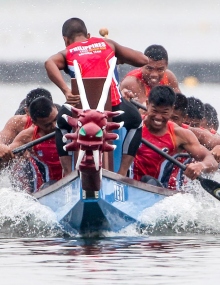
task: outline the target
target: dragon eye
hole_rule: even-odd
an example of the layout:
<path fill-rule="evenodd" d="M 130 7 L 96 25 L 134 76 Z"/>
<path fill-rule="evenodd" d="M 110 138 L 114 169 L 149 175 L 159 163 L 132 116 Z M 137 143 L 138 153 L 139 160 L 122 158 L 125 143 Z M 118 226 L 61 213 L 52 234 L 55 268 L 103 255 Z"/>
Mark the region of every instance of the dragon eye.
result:
<path fill-rule="evenodd" d="M 103 133 L 101 129 L 96 133 L 96 135 L 94 136 L 98 137 L 102 137 L 103 135 Z"/>
<path fill-rule="evenodd" d="M 86 132 L 83 127 L 79 130 L 79 134 L 83 136 L 86 136 Z"/>
<path fill-rule="evenodd" d="M 79 120 L 78 122 L 78 126 L 81 127 L 82 125 L 82 124 Z"/>

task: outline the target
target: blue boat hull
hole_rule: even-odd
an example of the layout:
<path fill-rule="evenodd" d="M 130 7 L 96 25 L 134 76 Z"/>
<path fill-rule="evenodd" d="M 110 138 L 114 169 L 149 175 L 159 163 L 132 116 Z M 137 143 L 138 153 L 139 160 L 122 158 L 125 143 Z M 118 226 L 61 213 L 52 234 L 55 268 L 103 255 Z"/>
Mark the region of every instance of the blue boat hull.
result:
<path fill-rule="evenodd" d="M 126 227 L 132 223 L 140 223 L 140 216 L 143 210 L 152 206 L 168 196 L 172 195 L 177 192 L 146 184 L 117 174 L 103 169 L 102 186 L 100 190 L 95 192 L 85 192 L 81 187 L 81 182 L 77 171 L 73 171 L 70 175 L 62 179 L 56 183 L 43 190 L 34 194 L 40 203 L 51 208 L 55 213 L 59 222 L 67 232 L 72 232 L 81 234 L 95 232 L 110 231 L 117 232 Z"/>

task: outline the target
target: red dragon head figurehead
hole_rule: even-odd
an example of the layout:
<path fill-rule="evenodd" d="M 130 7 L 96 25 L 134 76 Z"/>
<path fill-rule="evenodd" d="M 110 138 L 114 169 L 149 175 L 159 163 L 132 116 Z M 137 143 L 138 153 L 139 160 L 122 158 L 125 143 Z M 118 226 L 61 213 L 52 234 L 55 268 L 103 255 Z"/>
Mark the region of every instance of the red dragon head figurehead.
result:
<path fill-rule="evenodd" d="M 91 109 L 90 109 L 86 95 L 81 75 L 77 61 L 74 61 L 74 68 L 82 105 L 82 109 L 78 109 L 70 105 L 66 104 L 64 105 L 75 114 L 76 118 L 65 115 L 63 116 L 69 124 L 73 127 L 74 133 L 67 134 L 62 138 L 65 143 L 69 138 L 72 142 L 64 146 L 64 149 L 68 151 L 78 151 L 78 159 L 76 163 L 76 169 L 81 172 L 81 177 L 86 177 L 86 180 L 90 179 L 91 183 L 91 175 L 99 180 L 91 184 L 89 181 L 82 181 L 82 185 L 85 185 L 83 189 L 89 191 L 96 191 L 100 189 L 100 171 L 102 167 L 102 153 L 105 151 L 111 151 L 115 149 L 116 145 L 112 145 L 107 141 L 118 139 L 118 135 L 109 131 L 123 127 L 124 122 L 118 123 L 110 122 L 106 119 L 122 114 L 123 111 L 112 112 L 110 111 L 104 111 L 104 107 L 107 100 L 108 92 L 111 84 L 112 76 L 116 62 L 116 58 L 115 57 L 111 64 L 96 111 Z"/>

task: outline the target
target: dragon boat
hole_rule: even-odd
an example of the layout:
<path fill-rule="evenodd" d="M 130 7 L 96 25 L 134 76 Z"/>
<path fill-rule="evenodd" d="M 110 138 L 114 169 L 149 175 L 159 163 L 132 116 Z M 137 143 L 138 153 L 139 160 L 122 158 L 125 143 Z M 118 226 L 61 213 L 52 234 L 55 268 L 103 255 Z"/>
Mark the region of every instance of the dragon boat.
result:
<path fill-rule="evenodd" d="M 74 151 L 73 160 L 73 172 L 54 184 L 34 194 L 40 203 L 52 209 L 57 216 L 57 220 L 63 227 L 68 232 L 83 234 L 90 232 L 97 232 L 110 231 L 117 232 L 133 223 L 141 224 L 140 215 L 146 208 L 151 207 L 163 199 L 176 193 L 176 191 L 166 189 L 141 182 L 116 174 L 120 164 L 121 156 L 122 139 L 125 131 L 122 127 L 123 123 L 114 123 L 111 119 L 115 116 L 120 115 L 120 112 L 111 112 L 111 103 L 109 97 L 109 90 L 116 62 L 116 58 L 111 64 L 107 78 L 83 79 L 82 80 L 77 61 L 74 62 L 74 66 L 76 78 L 71 80 L 73 94 L 80 94 L 82 104 L 79 109 L 66 105 L 68 109 L 72 110 L 73 117 L 64 116 L 67 121 L 73 128 L 74 132 L 66 135 L 63 140 L 69 142 L 65 147 L 67 151 Z M 110 144 L 114 139 L 116 145 Z"/>

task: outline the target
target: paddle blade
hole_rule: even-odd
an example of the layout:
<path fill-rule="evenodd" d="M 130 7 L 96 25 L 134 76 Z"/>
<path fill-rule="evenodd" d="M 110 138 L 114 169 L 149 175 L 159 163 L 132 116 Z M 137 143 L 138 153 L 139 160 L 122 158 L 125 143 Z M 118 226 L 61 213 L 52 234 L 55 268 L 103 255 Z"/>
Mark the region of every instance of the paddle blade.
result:
<path fill-rule="evenodd" d="M 202 187 L 209 193 L 214 197 L 219 200 L 220 200 L 220 183 L 219 183 L 216 181 L 209 179 L 204 178 L 200 176 L 199 178 L 198 176 L 198 180 L 200 181 Z"/>

